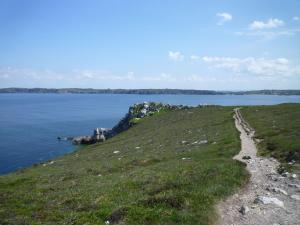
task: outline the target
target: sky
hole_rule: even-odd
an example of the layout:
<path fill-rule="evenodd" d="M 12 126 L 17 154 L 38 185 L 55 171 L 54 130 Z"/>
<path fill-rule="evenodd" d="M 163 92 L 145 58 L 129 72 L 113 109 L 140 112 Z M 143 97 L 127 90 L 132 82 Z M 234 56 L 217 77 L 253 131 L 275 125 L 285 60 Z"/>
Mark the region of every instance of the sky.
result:
<path fill-rule="evenodd" d="M 207 1 L 191 0 L 65 0 L 0 0 L 0 88 L 11 87 L 19 87 L 66 88 L 70 87 L 85 88 L 167 88 L 221 90 L 295 89 L 300 89 L 300 0 L 211 0 Z"/>

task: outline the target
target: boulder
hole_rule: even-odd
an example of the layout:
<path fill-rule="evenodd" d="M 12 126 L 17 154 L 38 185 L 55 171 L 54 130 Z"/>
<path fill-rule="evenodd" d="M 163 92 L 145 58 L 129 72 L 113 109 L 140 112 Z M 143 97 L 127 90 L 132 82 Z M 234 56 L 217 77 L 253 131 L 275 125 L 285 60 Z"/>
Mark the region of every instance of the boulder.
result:
<path fill-rule="evenodd" d="M 77 137 L 74 137 L 72 141 L 73 144 L 79 144 L 77 145 L 82 144 L 90 144 L 95 143 L 95 142 L 92 137 L 93 136 L 81 136 Z"/>

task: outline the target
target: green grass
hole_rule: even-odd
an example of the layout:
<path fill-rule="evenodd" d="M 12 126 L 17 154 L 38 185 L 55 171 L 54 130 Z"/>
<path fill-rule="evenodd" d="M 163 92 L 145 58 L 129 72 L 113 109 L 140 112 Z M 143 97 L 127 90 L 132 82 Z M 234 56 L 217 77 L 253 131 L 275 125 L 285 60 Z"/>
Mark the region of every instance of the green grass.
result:
<path fill-rule="evenodd" d="M 285 168 L 290 169 L 287 163 L 294 160 L 297 162 L 293 165 L 293 169 L 300 169 L 299 162 L 300 164 L 300 104 L 279 104 L 281 105 L 267 106 L 243 107 L 241 110 L 242 114 L 245 120 L 256 130 L 255 137 L 262 140 L 258 145 L 259 149 L 259 153 L 264 156 L 271 156 L 277 158 L 282 163 Z"/>
<path fill-rule="evenodd" d="M 235 192 L 238 188 L 246 183 L 248 175 L 245 169 L 245 165 L 231 159 L 240 149 L 239 135 L 234 126 L 231 107 L 207 107 L 167 112 L 140 120 L 135 126 L 103 143 L 92 145 L 54 160 L 54 164 L 38 165 L 4 176 L 0 176 L 0 224 L 47 224 L 105 224 L 106 219 L 112 224 L 146 225 L 155 224 L 192 224 L 214 224 L 217 218 L 215 207 L 217 201 Z M 208 140 L 208 144 L 191 144 L 201 140 Z"/>

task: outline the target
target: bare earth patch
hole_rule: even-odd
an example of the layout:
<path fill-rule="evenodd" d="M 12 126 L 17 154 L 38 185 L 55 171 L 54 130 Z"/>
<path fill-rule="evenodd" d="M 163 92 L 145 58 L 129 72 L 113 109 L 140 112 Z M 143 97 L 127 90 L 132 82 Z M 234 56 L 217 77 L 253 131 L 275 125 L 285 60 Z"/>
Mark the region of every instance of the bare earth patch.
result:
<path fill-rule="evenodd" d="M 287 174 L 283 176 L 277 173 L 278 161 L 272 158 L 257 157 L 257 149 L 253 139 L 254 131 L 243 119 L 240 113 L 239 109 L 235 109 L 235 122 L 236 128 L 240 131 L 241 145 L 242 143 L 241 150 L 234 158 L 247 164 L 247 168 L 251 176 L 250 180 L 247 186 L 234 195 L 219 204 L 218 209 L 220 217 L 219 224 L 224 225 L 296 225 L 300 225 L 300 187 L 299 174 Z"/>

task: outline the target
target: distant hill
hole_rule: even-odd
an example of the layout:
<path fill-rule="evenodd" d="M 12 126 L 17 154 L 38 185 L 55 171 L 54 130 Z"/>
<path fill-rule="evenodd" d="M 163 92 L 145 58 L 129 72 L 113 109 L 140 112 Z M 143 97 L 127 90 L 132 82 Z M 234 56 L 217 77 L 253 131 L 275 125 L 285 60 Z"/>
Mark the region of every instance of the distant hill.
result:
<path fill-rule="evenodd" d="M 65 93 L 80 94 L 174 94 L 197 95 L 300 95 L 300 90 L 266 90 L 244 91 L 224 91 L 202 90 L 197 90 L 175 89 L 103 89 L 81 88 L 63 88 L 59 89 L 51 88 L 0 88 L 0 93 L 54 93 L 61 94 Z"/>

